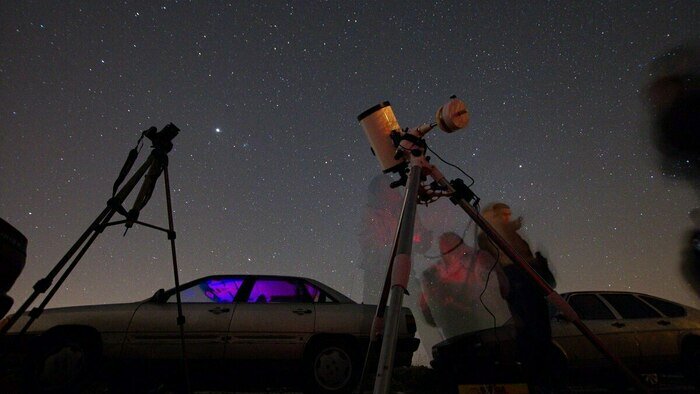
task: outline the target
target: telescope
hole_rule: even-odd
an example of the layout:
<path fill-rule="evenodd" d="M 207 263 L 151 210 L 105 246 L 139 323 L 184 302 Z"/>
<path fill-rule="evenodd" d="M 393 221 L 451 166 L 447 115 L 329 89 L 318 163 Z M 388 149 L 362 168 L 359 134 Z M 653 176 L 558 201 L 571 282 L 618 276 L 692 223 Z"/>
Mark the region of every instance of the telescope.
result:
<path fill-rule="evenodd" d="M 435 116 L 435 123 L 425 124 L 412 129 L 401 129 L 390 103 L 386 101 L 376 105 L 363 112 L 357 117 L 370 143 L 372 152 L 377 158 L 384 173 L 400 172 L 405 169 L 408 163 L 406 156 L 397 151 L 398 145 L 405 149 L 410 149 L 412 143 L 422 138 L 436 126 L 448 134 L 467 126 L 470 119 L 469 113 L 465 103 L 453 95 L 450 100 L 438 109 Z M 406 143 L 397 143 L 402 140 Z"/>
<path fill-rule="evenodd" d="M 389 392 L 398 332 L 399 318 L 404 295 L 407 291 L 412 262 L 412 243 L 417 202 L 419 198 L 423 201 L 432 201 L 441 197 L 448 197 L 456 205 L 463 209 L 499 250 L 518 266 L 541 290 L 544 296 L 603 354 L 616 366 L 640 392 L 649 392 L 643 384 L 603 343 L 581 320 L 574 310 L 567 303 L 491 225 L 478 211 L 478 198 L 472 203 L 473 192 L 459 178 L 449 182 L 436 166 L 430 163 L 425 154 L 427 147 L 424 136 L 436 126 L 448 134 L 467 126 L 470 119 L 466 104 L 453 95 L 449 101 L 438 109 L 433 123 L 428 123 L 409 129 L 401 129 L 390 103 L 385 101 L 361 113 L 357 118 L 384 173 L 398 173 L 401 179 L 392 183 L 391 187 L 406 186 L 401 214 L 379 304 L 376 310 L 370 334 L 370 340 L 360 381 L 362 387 L 366 365 L 374 343 L 382 325 L 383 331 L 381 347 L 375 379 L 374 394 L 385 394 Z M 428 175 L 434 180 L 430 185 L 421 185 Z"/>

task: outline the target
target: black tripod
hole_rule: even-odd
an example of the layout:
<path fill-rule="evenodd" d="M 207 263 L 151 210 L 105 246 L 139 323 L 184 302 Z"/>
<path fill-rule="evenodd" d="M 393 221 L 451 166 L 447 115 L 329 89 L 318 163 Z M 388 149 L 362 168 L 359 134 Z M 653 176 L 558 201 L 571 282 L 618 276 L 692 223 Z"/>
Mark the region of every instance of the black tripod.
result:
<path fill-rule="evenodd" d="M 28 314 L 29 318 L 18 334 L 22 336 L 39 316 L 98 236 L 109 226 L 125 224 L 127 231 L 136 223 L 167 233 L 171 246 L 174 280 L 176 289 L 180 288 L 175 245 L 176 234 L 174 230 L 168 168 L 168 154 L 173 148 L 172 140 L 181 130 L 171 123 L 158 132 L 156 128 L 152 127 L 142 133 L 135 148 L 131 150 L 114 184 L 112 197 L 108 201 L 106 207 L 47 275 L 35 283 L 32 293 L 0 331 L 0 336 L 5 335 L 24 314 L 40 294 L 50 290 L 39 306 L 32 309 Z M 168 215 L 168 229 L 138 221 L 139 212 L 148 202 L 153 192 L 157 180 L 162 172 L 164 176 Z M 180 331 L 182 364 L 187 392 L 191 391 L 186 358 L 184 330 L 185 318 L 183 314 L 180 293 L 176 291 L 177 308 L 178 314 L 176 321 Z M 136 160 L 144 137 L 152 141 L 152 151 L 144 163 L 120 189 L 118 188 L 131 170 Z M 127 211 L 122 205 L 143 176 L 144 181 L 131 210 Z M 123 215 L 125 219 L 109 223 L 115 212 Z M 53 280 L 61 272 L 72 258 L 71 262 L 52 287 Z"/>

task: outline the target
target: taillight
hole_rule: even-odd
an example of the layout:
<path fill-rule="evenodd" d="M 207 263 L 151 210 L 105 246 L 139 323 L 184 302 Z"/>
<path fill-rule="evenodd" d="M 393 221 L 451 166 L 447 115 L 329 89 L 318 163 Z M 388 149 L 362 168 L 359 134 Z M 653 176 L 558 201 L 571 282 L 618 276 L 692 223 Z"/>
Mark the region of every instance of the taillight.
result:
<path fill-rule="evenodd" d="M 410 313 L 406 313 L 406 323 L 409 334 L 414 335 L 417 329 L 416 322 L 414 316 Z"/>

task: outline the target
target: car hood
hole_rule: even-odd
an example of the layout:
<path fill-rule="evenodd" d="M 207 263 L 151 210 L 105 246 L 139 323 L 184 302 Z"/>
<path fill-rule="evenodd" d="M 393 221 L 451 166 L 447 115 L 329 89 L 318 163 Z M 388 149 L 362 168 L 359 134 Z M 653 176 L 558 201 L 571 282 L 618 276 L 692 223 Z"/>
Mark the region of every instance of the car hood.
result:
<path fill-rule="evenodd" d="M 94 328 L 100 332 L 111 332 L 126 331 L 130 321 L 136 309 L 143 301 L 132 303 L 79 306 L 46 309 L 33 323 L 28 330 L 29 333 L 39 333 L 47 330 L 52 327 L 69 325 L 76 326 L 88 326 Z M 29 319 L 28 313 L 25 313 L 10 330 L 10 333 L 18 333 Z"/>

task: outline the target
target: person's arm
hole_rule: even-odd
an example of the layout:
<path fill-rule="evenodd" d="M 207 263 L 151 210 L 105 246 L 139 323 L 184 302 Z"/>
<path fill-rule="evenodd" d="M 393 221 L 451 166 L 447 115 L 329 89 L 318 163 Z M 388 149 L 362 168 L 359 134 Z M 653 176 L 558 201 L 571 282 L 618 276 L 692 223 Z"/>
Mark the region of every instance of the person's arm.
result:
<path fill-rule="evenodd" d="M 478 236 L 478 245 L 480 250 L 487 252 L 494 260 L 499 255 L 499 251 L 495 245 L 488 237 L 485 232 L 481 232 Z"/>

